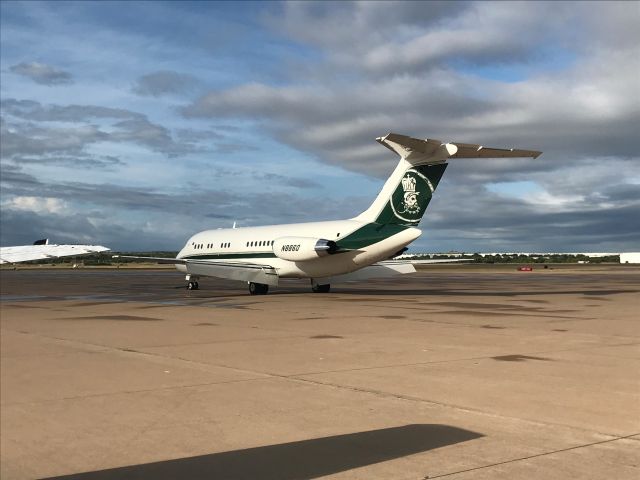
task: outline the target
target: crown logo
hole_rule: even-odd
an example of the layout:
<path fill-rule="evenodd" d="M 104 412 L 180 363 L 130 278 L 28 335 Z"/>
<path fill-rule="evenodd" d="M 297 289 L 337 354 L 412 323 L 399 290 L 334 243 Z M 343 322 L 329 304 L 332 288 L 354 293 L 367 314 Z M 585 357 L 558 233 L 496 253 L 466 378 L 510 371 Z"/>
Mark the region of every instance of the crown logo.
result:
<path fill-rule="evenodd" d="M 416 180 L 414 177 L 410 176 L 407 174 L 402 180 L 402 185 L 405 193 L 415 193 L 416 189 Z"/>
<path fill-rule="evenodd" d="M 399 203 L 395 205 L 395 209 L 396 215 L 399 214 L 417 215 L 421 210 L 418 200 L 418 196 L 421 193 L 416 191 L 417 183 L 416 178 L 408 173 L 402 178 L 401 183 L 403 190 L 402 199 Z"/>

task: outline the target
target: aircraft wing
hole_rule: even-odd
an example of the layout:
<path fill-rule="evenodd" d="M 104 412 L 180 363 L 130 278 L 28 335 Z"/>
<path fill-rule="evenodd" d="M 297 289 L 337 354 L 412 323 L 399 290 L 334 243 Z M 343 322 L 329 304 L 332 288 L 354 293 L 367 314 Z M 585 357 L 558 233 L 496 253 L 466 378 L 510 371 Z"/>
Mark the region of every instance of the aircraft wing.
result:
<path fill-rule="evenodd" d="M 384 278 L 404 274 L 415 273 L 416 271 L 411 261 L 403 260 L 389 260 L 376 263 L 347 274 L 333 276 L 321 279 L 316 279 L 319 284 L 328 283 L 336 283 L 354 281 L 358 281 L 373 278 Z"/>
<path fill-rule="evenodd" d="M 463 259 L 419 259 L 409 260 L 412 264 L 416 265 L 427 264 L 437 264 L 448 263 L 469 262 L 473 262 L 476 260 L 472 258 L 467 258 Z"/>
<path fill-rule="evenodd" d="M 144 257 L 121 255 L 114 255 L 113 258 L 126 258 L 150 261 L 162 264 L 166 264 L 183 265 L 187 273 L 196 276 L 208 276 L 227 279 L 259 283 L 278 286 L 279 276 L 276 269 L 269 265 L 235 261 L 224 261 L 208 260 L 167 258 L 157 257 Z"/>
<path fill-rule="evenodd" d="M 112 255 L 112 258 L 124 258 L 140 260 L 146 261 L 159 264 L 168 264 L 172 265 L 181 264 L 185 264 L 186 260 L 179 259 L 175 258 L 159 257 L 145 257 L 141 256 L 119 255 Z"/>
<path fill-rule="evenodd" d="M 70 256 L 78 256 L 102 252 L 111 250 L 103 246 L 95 245 L 66 245 L 44 244 L 35 245 L 0 247 L 0 264 L 14 263 Z"/>

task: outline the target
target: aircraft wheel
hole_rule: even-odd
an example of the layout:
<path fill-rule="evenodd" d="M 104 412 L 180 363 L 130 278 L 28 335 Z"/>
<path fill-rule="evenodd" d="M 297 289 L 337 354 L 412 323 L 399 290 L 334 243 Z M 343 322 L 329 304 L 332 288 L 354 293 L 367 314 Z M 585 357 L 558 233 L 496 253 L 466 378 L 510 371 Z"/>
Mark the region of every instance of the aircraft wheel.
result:
<path fill-rule="evenodd" d="M 249 291 L 251 295 L 263 295 L 268 293 L 268 288 L 270 287 L 266 284 L 263 284 L 251 282 L 249 284 Z"/>
<path fill-rule="evenodd" d="M 187 288 L 189 290 L 197 290 L 199 289 L 199 285 L 198 282 L 194 282 L 190 281 L 189 283 L 188 281 Z"/>
<path fill-rule="evenodd" d="M 315 284 L 313 285 L 312 286 L 312 291 L 315 293 L 328 293 L 330 290 L 330 284 Z"/>

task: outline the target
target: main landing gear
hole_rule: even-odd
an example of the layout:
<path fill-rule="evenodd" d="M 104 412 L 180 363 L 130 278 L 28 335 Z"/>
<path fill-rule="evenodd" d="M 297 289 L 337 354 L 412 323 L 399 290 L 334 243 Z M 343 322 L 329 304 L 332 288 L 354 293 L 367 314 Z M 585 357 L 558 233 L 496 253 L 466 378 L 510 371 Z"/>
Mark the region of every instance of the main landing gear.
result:
<path fill-rule="evenodd" d="M 312 283 L 312 292 L 317 293 L 328 293 L 330 290 L 330 284 L 319 284 L 315 283 L 312 279 L 311 285 Z"/>
<path fill-rule="evenodd" d="M 188 282 L 186 286 L 187 290 L 199 290 L 198 277 L 187 275 L 185 279 Z"/>
<path fill-rule="evenodd" d="M 267 284 L 263 284 L 251 282 L 249 282 L 249 291 L 251 295 L 264 295 L 268 293 L 269 285 Z"/>

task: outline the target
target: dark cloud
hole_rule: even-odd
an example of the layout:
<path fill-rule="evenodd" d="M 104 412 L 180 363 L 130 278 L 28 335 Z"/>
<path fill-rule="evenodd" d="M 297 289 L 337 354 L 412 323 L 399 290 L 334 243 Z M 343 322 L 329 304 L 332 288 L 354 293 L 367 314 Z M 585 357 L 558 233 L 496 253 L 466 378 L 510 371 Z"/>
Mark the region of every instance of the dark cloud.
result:
<path fill-rule="evenodd" d="M 219 154 L 230 155 L 238 152 L 253 151 L 257 151 L 260 149 L 258 147 L 248 144 L 242 143 L 238 143 L 220 142 L 215 144 L 215 148 L 214 151 Z"/>
<path fill-rule="evenodd" d="M 317 188 L 321 188 L 321 185 L 317 182 L 307 178 L 294 177 L 290 177 L 282 175 L 271 173 L 266 173 L 264 174 L 258 174 L 260 179 L 269 183 L 275 183 L 280 185 L 293 187 L 302 189 Z"/>
<path fill-rule="evenodd" d="M 427 70 L 452 60 L 478 64 L 489 62 L 510 63 L 523 63 L 536 58 L 541 42 L 558 45 L 567 34 L 567 24 L 575 19 L 577 9 L 568 3 L 553 3 L 554 16 L 549 16 L 546 8 L 524 2 L 516 5 L 502 2 L 377 2 L 285 2 L 279 12 L 267 17 L 267 23 L 273 30 L 301 43 L 319 49 L 327 60 L 323 67 L 339 71 L 345 68 L 363 71 L 369 74 L 394 76 Z M 544 38 L 540 38 L 540 29 L 544 29 Z"/>
<path fill-rule="evenodd" d="M 3 117 L 0 145 L 3 158 L 12 158 L 18 156 L 49 156 L 63 153 L 77 155 L 79 163 L 86 154 L 85 149 L 89 146 L 100 142 L 133 143 L 170 156 L 182 155 L 194 151 L 192 144 L 174 139 L 168 128 L 152 122 L 144 115 L 130 110 L 89 105 L 43 105 L 38 102 L 27 100 L 7 99 L 2 101 L 1 106 Z"/>
<path fill-rule="evenodd" d="M 10 185 L 16 188 L 26 188 L 30 187 L 34 188 L 40 186 L 41 184 L 34 176 L 27 174 L 22 171 L 22 168 L 16 165 L 4 163 L 0 164 L 1 168 L 0 182 L 8 186 Z M 5 193 L 3 189 L 2 193 Z"/>
<path fill-rule="evenodd" d="M 102 131 L 95 125 L 86 125 L 68 128 L 40 126 L 30 123 L 19 123 L 7 122 L 0 133 L 0 151 L 3 159 L 10 159 L 22 156 L 41 156 L 60 153 L 77 154 L 82 152 L 87 145 L 109 140 L 109 134 Z"/>
<path fill-rule="evenodd" d="M 120 108 L 114 108 L 91 105 L 44 105 L 36 101 L 10 98 L 2 100 L 0 106 L 4 115 L 10 115 L 25 120 L 40 122 L 85 122 L 97 119 L 117 119 L 146 118 L 145 115 Z"/>
<path fill-rule="evenodd" d="M 227 135 L 212 129 L 210 130 L 200 130 L 194 129 L 185 128 L 176 130 L 176 137 L 185 142 L 194 143 L 217 141 L 227 138 Z"/>
<path fill-rule="evenodd" d="M 108 155 L 92 155 L 79 153 L 71 156 L 59 155 L 44 155 L 32 157 L 24 156 L 14 157 L 12 160 L 20 165 L 38 164 L 43 165 L 57 165 L 71 167 L 80 167 L 96 169 L 111 170 L 115 170 L 116 168 L 125 164 L 122 160 L 114 156 Z"/>
<path fill-rule="evenodd" d="M 139 95 L 146 96 L 152 96 L 156 97 L 167 94 L 179 94 L 188 92 L 194 89 L 198 82 L 196 78 L 190 75 L 180 73 L 173 71 L 158 71 L 143 76 L 139 78 L 133 88 L 133 92 Z"/>
<path fill-rule="evenodd" d="M 57 69 L 49 65 L 35 62 L 23 62 L 10 67 L 10 70 L 15 73 L 29 78 L 39 84 L 50 86 L 68 84 L 74 83 L 73 82 L 71 74 L 65 71 Z"/>
<path fill-rule="evenodd" d="M 13 167 L 6 170 L 11 174 L 7 177 L 3 168 L 2 189 L 5 202 L 2 209 L 2 245 L 26 244 L 43 235 L 59 241 L 100 243 L 117 250 L 150 249 L 179 249 L 192 233 L 208 228 L 229 227 L 237 220 L 239 226 L 308 221 L 308 211 L 313 211 L 316 219 L 339 219 L 348 211 L 357 214 L 360 206 L 366 205 L 367 198 L 339 198 L 329 202 L 320 197 L 301 197 L 294 194 L 266 190 L 254 193 L 230 190 L 203 190 L 169 193 L 147 188 L 136 188 L 110 184 L 89 184 L 77 182 L 40 182 Z M 37 205 L 56 205 L 55 211 L 45 211 Z M 25 202 L 29 207 L 21 207 Z"/>
<path fill-rule="evenodd" d="M 28 211 L 4 210 L 3 215 L 3 228 L 0 232 L 0 241 L 2 245 L 20 245 L 31 244 L 36 238 L 48 238 L 53 242 L 61 244 L 70 243 L 100 244 L 108 247 L 115 251 L 123 251 L 130 250 L 134 246 L 150 250 L 178 250 L 186 239 L 184 235 L 174 232 L 170 232 L 160 238 L 155 232 L 150 232 L 141 227 L 129 226 L 118 223 L 117 219 L 112 219 L 100 224 L 91 221 L 86 214 L 64 214 L 40 213 Z"/>

